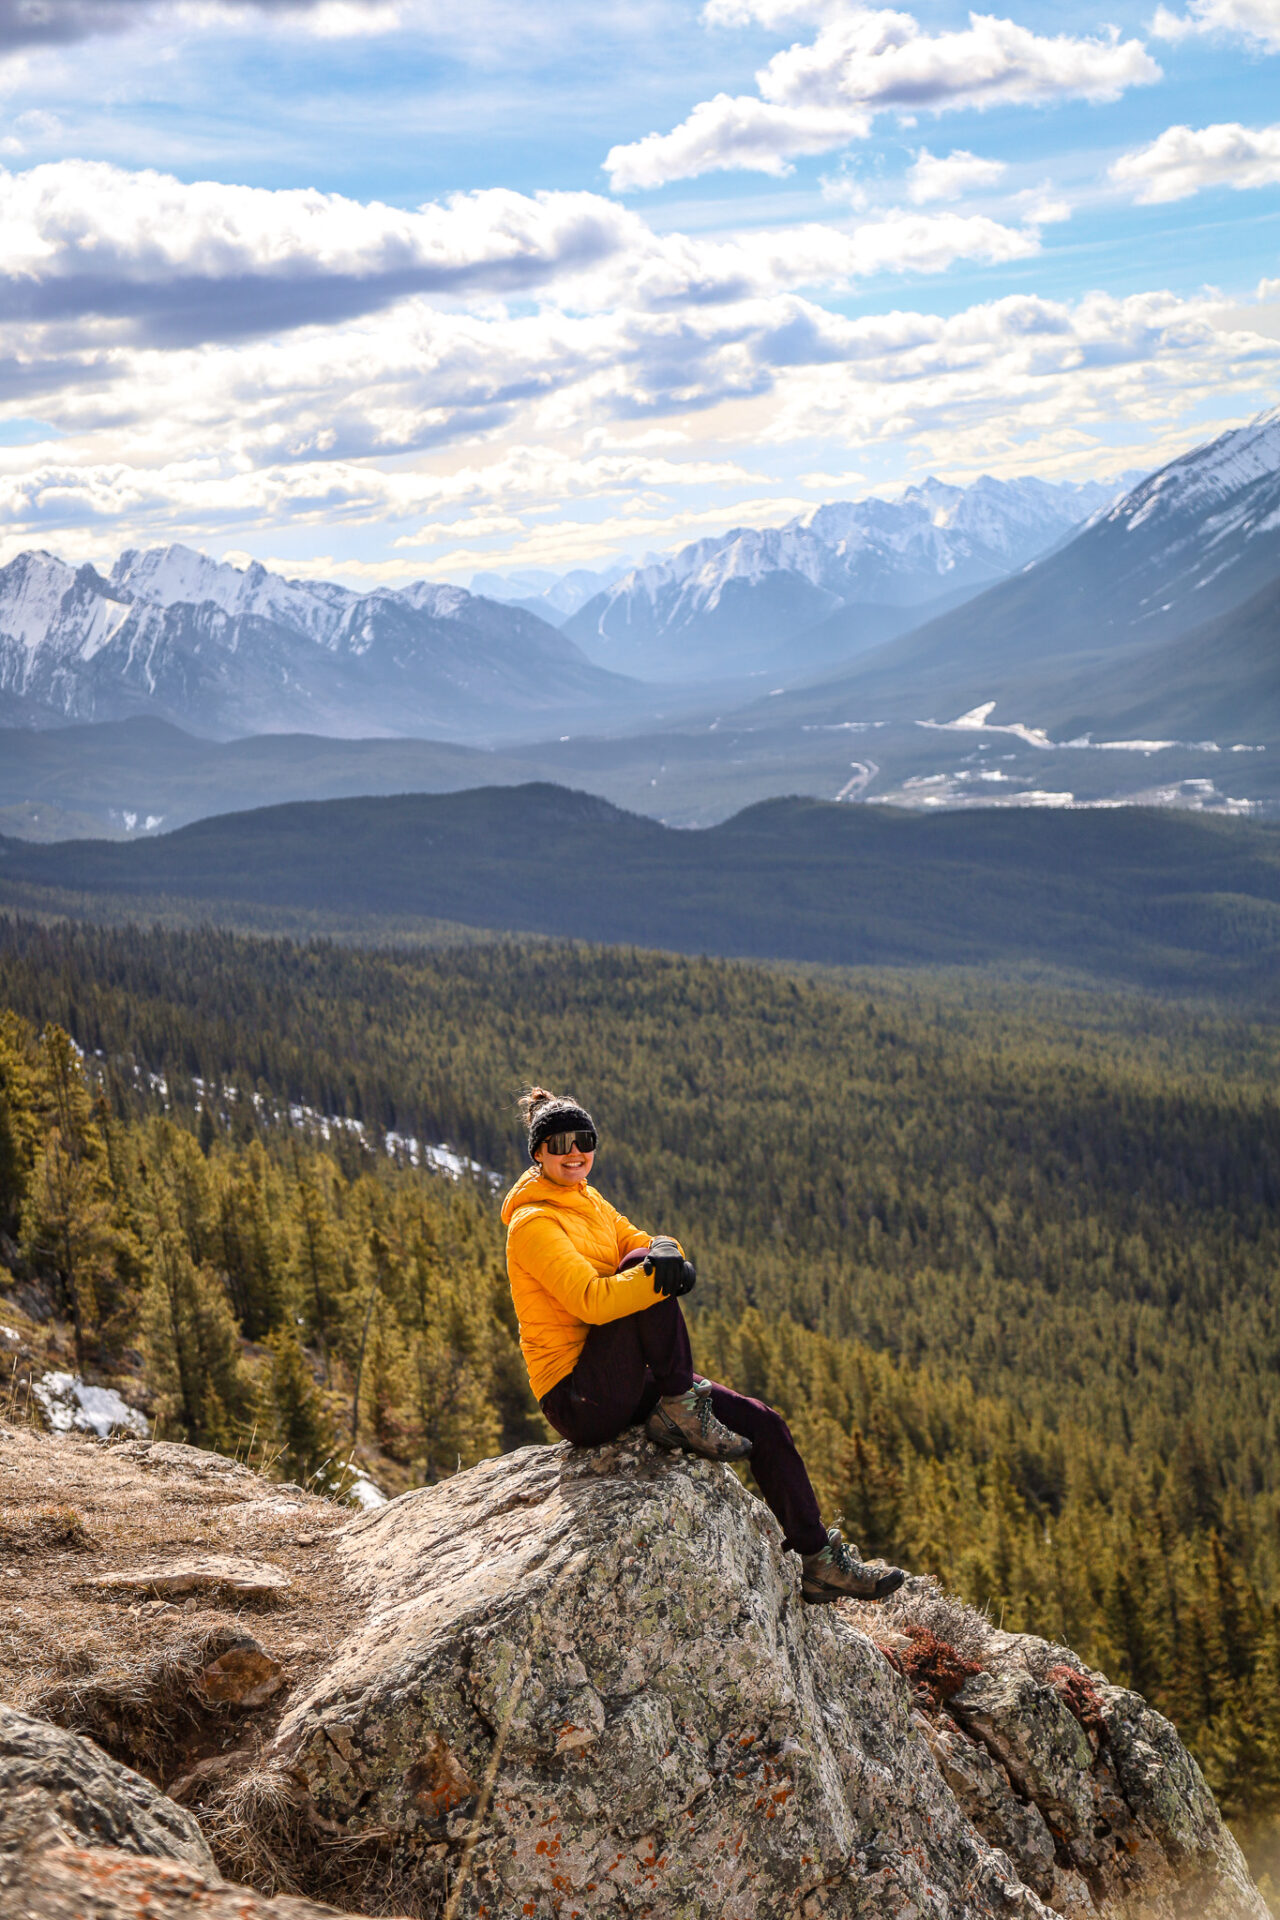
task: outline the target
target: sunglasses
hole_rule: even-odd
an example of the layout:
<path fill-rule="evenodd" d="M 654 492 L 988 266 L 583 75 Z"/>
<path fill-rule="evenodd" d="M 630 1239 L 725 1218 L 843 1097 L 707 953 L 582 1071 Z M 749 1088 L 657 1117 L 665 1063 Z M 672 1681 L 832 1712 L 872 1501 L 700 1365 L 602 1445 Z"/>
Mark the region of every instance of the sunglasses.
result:
<path fill-rule="evenodd" d="M 576 1131 L 553 1134 L 547 1137 L 542 1144 L 553 1157 L 562 1157 L 575 1149 L 584 1154 L 594 1152 L 598 1142 L 598 1137 L 595 1131 L 590 1129 L 581 1129 Z"/>

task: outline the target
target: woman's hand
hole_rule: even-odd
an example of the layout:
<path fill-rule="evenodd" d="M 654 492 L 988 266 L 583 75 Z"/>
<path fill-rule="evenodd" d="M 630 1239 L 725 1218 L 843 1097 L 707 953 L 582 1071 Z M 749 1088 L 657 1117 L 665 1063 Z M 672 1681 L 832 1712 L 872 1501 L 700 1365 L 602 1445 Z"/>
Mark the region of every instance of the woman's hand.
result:
<path fill-rule="evenodd" d="M 691 1291 L 696 1281 L 696 1272 L 693 1263 L 684 1258 L 677 1243 L 667 1236 L 657 1236 L 652 1240 L 644 1261 L 645 1271 L 652 1275 L 656 1290 L 666 1297 L 678 1297 Z"/>

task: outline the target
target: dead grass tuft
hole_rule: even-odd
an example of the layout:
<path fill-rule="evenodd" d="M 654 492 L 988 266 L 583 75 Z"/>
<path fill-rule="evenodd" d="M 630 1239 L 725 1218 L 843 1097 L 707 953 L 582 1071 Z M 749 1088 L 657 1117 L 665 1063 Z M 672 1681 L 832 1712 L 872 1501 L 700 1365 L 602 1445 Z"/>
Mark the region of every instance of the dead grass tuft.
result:
<path fill-rule="evenodd" d="M 309 1820 L 292 1780 L 282 1770 L 269 1766 L 249 1768 L 199 1808 L 199 1819 L 221 1872 L 228 1878 L 269 1894 L 306 1892 L 308 1898 L 325 1900 L 344 1912 L 404 1916 L 409 1920 L 438 1920 L 445 1897 L 444 1863 L 432 1848 L 406 1866 L 396 1846 L 404 1837 L 380 1828 L 328 1833 Z"/>
<path fill-rule="evenodd" d="M 222 1620 L 201 1624 L 183 1638 L 150 1655 L 119 1658 L 101 1666 L 83 1647 L 74 1655 L 74 1672 L 35 1691 L 27 1710 L 73 1732 L 87 1736 L 121 1762 L 160 1781 L 169 1778 L 212 1723 L 226 1720 L 224 1710 L 209 1705 L 198 1685 L 203 1669 L 240 1638 L 235 1623 Z"/>
<path fill-rule="evenodd" d="M 879 1603 L 845 1603 L 849 1615 L 865 1635 L 878 1641 L 886 1632 L 912 1638 L 919 1629 L 952 1648 L 962 1661 L 976 1663 L 975 1669 L 989 1666 L 993 1650 L 993 1628 L 988 1616 L 945 1592 L 931 1576 L 909 1576 L 901 1589 L 887 1601 Z"/>
<path fill-rule="evenodd" d="M 96 1544 L 86 1529 L 78 1511 L 70 1505 L 47 1504 L 32 1509 L 0 1508 L 0 1551 L 23 1553 L 45 1551 L 60 1548 L 78 1551 L 92 1551 Z"/>
<path fill-rule="evenodd" d="M 303 1827 L 293 1783 L 281 1770 L 268 1766 L 251 1767 L 201 1809 L 201 1824 L 223 1875 L 267 1893 L 299 1893 L 301 1889 L 294 1867 L 302 1849 Z"/>

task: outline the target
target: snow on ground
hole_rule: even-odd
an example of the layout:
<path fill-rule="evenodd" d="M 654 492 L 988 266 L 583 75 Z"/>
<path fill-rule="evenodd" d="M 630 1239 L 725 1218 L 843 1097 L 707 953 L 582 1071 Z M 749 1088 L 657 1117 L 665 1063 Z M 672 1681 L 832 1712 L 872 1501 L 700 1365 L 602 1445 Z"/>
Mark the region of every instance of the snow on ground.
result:
<path fill-rule="evenodd" d="M 387 1155 L 457 1180 L 465 1177 L 482 1180 L 495 1189 L 501 1185 L 504 1177 L 455 1150 L 449 1143 L 425 1144 L 414 1137 L 390 1129 L 382 1135 Z M 369 1146 L 372 1132 L 363 1121 L 350 1117 L 324 1114 L 307 1104 L 292 1102 L 287 1109 L 289 1124 L 315 1131 L 324 1141 L 345 1134 Z M 197 1075 L 192 1082 L 202 1103 L 209 1091 L 221 1102 L 233 1104 L 239 1096 L 239 1089 L 227 1086 L 212 1088 Z M 268 1120 L 278 1118 L 259 1093 L 251 1093 L 250 1098 L 257 1112 Z M 169 1090 L 163 1076 L 148 1074 L 146 1078 L 151 1089 L 167 1099 Z"/>
<path fill-rule="evenodd" d="M 891 792 L 876 796 L 877 804 L 924 810 L 1039 808 L 1043 809 L 1112 810 L 1123 807 L 1157 807 L 1240 816 L 1262 812 L 1262 803 L 1226 795 L 1209 779 L 1191 778 L 1125 795 L 1079 800 L 1072 791 L 1040 789 L 1014 775 L 991 769 L 965 770 L 912 776 Z M 1010 787 L 1012 792 L 992 794 L 991 785 Z"/>
<path fill-rule="evenodd" d="M 87 1385 L 77 1376 L 62 1372 L 48 1372 L 32 1385 L 32 1393 L 39 1405 L 51 1430 L 60 1433 L 75 1431 L 92 1432 L 105 1439 L 114 1431 L 127 1431 L 145 1439 L 149 1431 L 147 1418 L 138 1410 L 129 1406 L 115 1390 Z"/>
<path fill-rule="evenodd" d="M 1043 728 L 1033 727 L 1021 722 L 995 723 L 989 717 L 998 703 L 993 699 L 975 706 L 952 721 L 920 720 L 914 723 L 922 729 L 947 732 L 984 733 L 1013 737 L 1038 750 L 1047 751 L 1073 750 L 1140 753 L 1147 754 L 1178 749 L 1207 752 L 1220 752 L 1224 750 L 1219 743 L 1209 740 L 1191 742 L 1168 739 L 1126 739 L 1095 741 L 1089 733 L 1066 741 L 1052 740 Z M 1234 744 L 1228 750 L 1235 752 L 1264 752 L 1266 747 Z"/>
<path fill-rule="evenodd" d="M 388 1495 L 366 1476 L 360 1475 L 354 1481 L 345 1496 L 347 1501 L 365 1511 L 372 1511 L 388 1504 Z"/>

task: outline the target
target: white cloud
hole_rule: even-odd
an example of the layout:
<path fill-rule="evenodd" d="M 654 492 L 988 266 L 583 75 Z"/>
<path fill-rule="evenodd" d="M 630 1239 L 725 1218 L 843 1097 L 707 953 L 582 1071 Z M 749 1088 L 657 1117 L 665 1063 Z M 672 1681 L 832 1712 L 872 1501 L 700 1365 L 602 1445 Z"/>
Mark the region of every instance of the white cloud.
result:
<path fill-rule="evenodd" d="M 1280 0 L 1190 0 L 1189 12 L 1178 16 L 1162 5 L 1158 6 L 1150 29 L 1156 36 L 1176 41 L 1191 35 L 1214 35 L 1239 39 L 1273 52 L 1280 51 Z"/>
<path fill-rule="evenodd" d="M 792 156 L 830 150 L 866 133 L 872 113 L 889 110 L 904 113 L 1038 103 L 1061 98 L 1114 99 L 1128 87 L 1160 79 L 1160 69 L 1137 40 L 1122 40 L 1117 29 L 1102 37 L 1042 36 L 1010 20 L 973 13 L 965 30 L 928 35 L 913 16 L 893 9 L 823 7 L 817 38 L 777 53 L 756 76 L 760 97 L 720 95 L 699 104 L 673 132 L 614 147 L 604 161 L 615 190 L 649 187 L 719 169 L 746 168 L 776 174 L 785 171 Z M 720 7 L 714 18 L 737 21 L 748 15 L 778 24 L 784 11 L 769 0 L 753 0 L 751 5 Z"/>
<path fill-rule="evenodd" d="M 446 294 L 519 293 L 648 240 L 648 228 L 601 196 L 588 193 L 522 194 L 499 188 L 460 195 L 410 211 L 307 189 L 272 190 L 208 181 L 188 183 L 154 171 L 129 172 L 104 162 L 62 160 L 18 172 L 0 171 L 0 241 L 7 271 L 0 285 L 0 315 L 53 319 L 95 314 L 130 321 L 147 336 L 172 340 L 249 334 L 347 316 L 423 290 Z"/>
<path fill-rule="evenodd" d="M 101 350 L 115 345 L 191 346 L 342 324 L 425 294 L 455 308 L 513 296 L 554 302 L 569 312 L 712 304 L 799 287 L 844 286 L 878 272 L 942 272 L 958 258 L 1014 259 L 1037 250 L 1036 222 L 1013 228 L 985 218 L 899 213 L 859 225 L 811 223 L 724 240 L 654 232 L 641 218 L 602 196 L 585 193 L 522 194 L 492 188 L 409 210 L 314 191 L 248 188 L 70 160 L 0 174 L 0 242 L 7 270 L 0 280 L 0 324 L 59 327 L 63 345 L 76 327 Z"/>
<path fill-rule="evenodd" d="M 1073 304 L 1019 296 L 944 316 L 908 310 L 850 319 L 790 294 L 671 314 L 627 309 L 581 317 L 438 314 L 418 303 L 348 326 L 235 349 L 222 345 L 178 352 L 117 349 L 71 374 L 48 408 L 70 437 L 56 446 L 0 447 L 0 514 L 15 545 L 118 542 L 177 538 L 242 546 L 282 529 L 319 528 L 329 552 L 337 529 L 369 529 L 386 542 L 408 522 L 465 516 L 470 541 L 502 542 L 498 559 L 563 565 L 659 536 L 660 523 L 688 518 L 680 502 L 746 521 L 743 493 L 766 486 L 772 447 L 836 445 L 864 459 L 888 441 L 924 464 L 1021 472 L 1048 459 L 1137 464 L 1195 408 L 1236 397 L 1239 412 L 1251 409 L 1280 372 L 1280 341 L 1250 331 L 1247 313 L 1224 331 L 1213 304 L 1154 293 L 1120 300 L 1097 294 Z M 603 422 L 677 421 L 698 419 L 702 444 L 720 444 L 721 457 L 682 459 L 624 449 L 592 454 L 584 441 Z M 550 516 L 558 532 L 478 534 L 478 521 Z M 519 435 L 520 443 L 459 461 L 461 446 Z M 612 495 L 622 503 L 610 534 L 601 533 L 597 502 Z M 1115 421 L 1127 422 L 1128 446 L 1114 449 Z"/>
<path fill-rule="evenodd" d="M 603 163 L 615 192 L 651 188 L 718 170 L 747 169 L 778 176 L 788 173 L 794 156 L 827 152 L 869 132 L 870 120 L 866 113 L 845 108 L 819 109 L 772 104 L 752 96 L 731 96 L 722 93 L 694 107 L 688 118 L 668 135 L 653 133 L 636 142 L 611 148 Z"/>
<path fill-rule="evenodd" d="M 926 148 L 921 148 L 908 175 L 908 196 L 914 204 L 962 198 L 969 191 L 998 183 L 1006 170 L 1005 163 L 980 157 L 966 150 L 954 150 L 946 156 L 935 156 Z"/>
<path fill-rule="evenodd" d="M 827 498 L 837 497 L 842 498 L 865 492 L 869 486 L 868 475 L 855 470 L 836 472 L 818 470 L 800 474 L 800 482 L 805 488 L 820 492 Z"/>
<path fill-rule="evenodd" d="M 840 0 L 708 0 L 702 11 L 702 19 L 709 25 L 734 27 L 758 24 L 771 29 L 790 21 L 818 21 L 839 10 Z"/>
<path fill-rule="evenodd" d="M 1160 70 L 1137 40 L 1122 41 L 1116 29 L 1104 37 L 1042 36 L 1010 20 L 973 13 L 965 30 L 928 35 L 911 15 L 895 11 L 856 8 L 824 24 L 812 46 L 797 45 L 774 56 L 758 77 L 763 98 L 781 103 L 821 107 L 843 104 L 914 111 L 1010 104 L 1036 104 L 1057 98 L 1115 99 L 1129 86 L 1158 80 Z"/>
<path fill-rule="evenodd" d="M 1226 123 L 1195 130 L 1183 125 L 1170 127 L 1148 145 L 1120 157 L 1110 168 L 1110 178 L 1120 185 L 1134 189 L 1136 199 L 1145 205 L 1177 201 L 1212 186 L 1228 186 L 1239 191 L 1280 182 L 1280 124 L 1253 130 L 1238 123 Z"/>
<path fill-rule="evenodd" d="M 891 210 L 880 218 L 847 225 L 808 223 L 777 229 L 757 229 L 744 238 L 717 242 L 670 234 L 646 256 L 636 253 L 626 261 L 631 301 L 658 306 L 765 296 L 798 287 L 841 287 L 884 273 L 939 273 L 963 258 L 996 262 L 1029 257 L 1040 249 L 1036 223 L 1014 228 L 985 216 Z"/>

